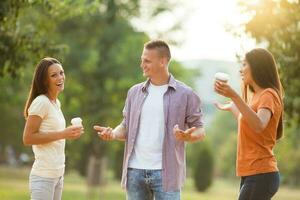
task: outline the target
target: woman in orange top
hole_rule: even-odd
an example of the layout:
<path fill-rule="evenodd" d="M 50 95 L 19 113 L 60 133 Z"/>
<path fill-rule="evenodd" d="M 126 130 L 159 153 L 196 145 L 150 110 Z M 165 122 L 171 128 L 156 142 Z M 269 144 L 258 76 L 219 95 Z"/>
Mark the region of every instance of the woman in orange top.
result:
<path fill-rule="evenodd" d="M 246 54 L 240 73 L 244 84 L 243 99 L 227 84 L 227 82 L 216 80 L 214 87 L 217 93 L 229 98 L 233 101 L 227 104 L 215 103 L 220 110 L 231 111 L 239 123 L 238 134 L 237 155 L 236 168 L 237 176 L 241 176 L 241 180 L 239 200 L 269 200 L 277 191 L 279 187 L 280 178 L 275 157 L 273 152 L 273 148 L 277 140 L 281 138 L 283 134 L 283 126 L 282 122 L 283 108 L 283 91 L 274 58 L 270 52 L 264 49 L 258 48 L 252 50 Z"/>

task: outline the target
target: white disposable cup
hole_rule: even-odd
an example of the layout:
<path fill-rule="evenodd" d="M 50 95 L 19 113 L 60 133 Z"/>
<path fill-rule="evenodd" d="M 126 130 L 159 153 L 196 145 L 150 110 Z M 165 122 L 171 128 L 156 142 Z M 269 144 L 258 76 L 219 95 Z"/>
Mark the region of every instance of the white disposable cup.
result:
<path fill-rule="evenodd" d="M 220 81 L 227 82 L 229 79 L 229 75 L 226 73 L 221 72 L 217 72 L 215 75 L 215 79 Z"/>
<path fill-rule="evenodd" d="M 77 126 L 82 126 L 82 119 L 80 117 L 76 117 L 71 120 L 71 124 Z"/>

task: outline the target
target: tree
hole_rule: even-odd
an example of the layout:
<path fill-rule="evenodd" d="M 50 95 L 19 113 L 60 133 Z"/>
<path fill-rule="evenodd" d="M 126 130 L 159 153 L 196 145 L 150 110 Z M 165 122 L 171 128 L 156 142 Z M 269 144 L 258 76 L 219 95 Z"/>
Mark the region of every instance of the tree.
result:
<path fill-rule="evenodd" d="M 201 142 L 196 147 L 196 144 L 193 148 L 195 153 L 194 155 L 193 170 L 193 177 L 196 188 L 199 191 L 203 191 L 207 190 L 212 183 L 213 178 L 214 166 L 214 160 L 212 150 L 210 145 L 206 142 Z"/>
<path fill-rule="evenodd" d="M 235 165 L 236 163 L 237 143 L 237 135 L 235 131 L 234 134 L 228 134 L 225 141 L 219 149 L 218 158 L 219 158 L 217 162 L 218 162 L 217 168 L 218 172 L 222 177 L 231 178 L 235 178 L 236 176 L 236 169 Z"/>
<path fill-rule="evenodd" d="M 293 152 L 299 152 L 300 144 L 299 123 L 300 125 L 300 53 L 300 31 L 299 27 L 300 21 L 300 1 L 282 0 L 278 1 L 268 0 L 262 0 L 256 5 L 245 3 L 243 5 L 247 12 L 251 14 L 251 18 L 245 25 L 245 30 L 253 36 L 259 43 L 263 42 L 267 44 L 269 49 L 273 54 L 279 65 L 280 75 L 285 91 L 285 96 L 284 100 L 285 106 L 285 124 L 287 125 L 285 128 L 285 140 L 279 143 L 277 150 L 279 164 L 282 168 L 284 174 L 286 175 L 285 182 L 290 182 L 294 184 L 299 184 L 300 176 L 299 171 L 294 164 L 288 164 L 286 167 L 286 163 L 290 162 L 289 158 L 293 157 L 293 163 L 299 163 L 299 155 Z"/>
<path fill-rule="evenodd" d="M 64 98 L 64 104 L 68 106 L 67 110 L 74 111 L 83 118 L 87 127 L 91 127 L 96 123 L 105 126 L 115 126 L 121 122 L 122 116 L 122 110 L 128 89 L 134 84 L 145 80 L 141 75 L 140 64 L 140 56 L 143 48 L 143 44 L 149 39 L 145 33 L 136 31 L 130 23 L 130 19 L 139 15 L 140 1 L 129 1 L 129 5 L 121 1 L 101 1 L 101 8 L 95 12 L 91 12 L 84 16 L 80 16 L 67 20 L 59 24 L 59 32 L 64 35 L 61 42 L 65 42 L 70 47 L 69 51 L 66 55 L 64 63 L 66 70 L 73 79 L 70 86 L 70 90 L 66 91 Z M 74 148 L 81 149 L 82 155 L 77 156 L 71 154 L 77 154 L 72 150 L 73 146 L 67 148 L 68 154 L 73 158 L 77 157 L 71 161 L 73 166 L 78 166 L 84 176 L 88 170 L 88 179 L 91 185 L 96 185 L 103 182 L 104 178 L 101 174 L 106 172 L 95 175 L 96 170 L 98 172 L 102 162 L 114 166 L 118 172 L 122 162 L 122 156 L 115 154 L 120 152 L 120 147 L 122 144 L 109 143 L 99 140 L 92 130 L 87 130 L 88 133 L 84 142 L 79 146 L 74 144 Z M 182 78 L 192 81 L 197 73 L 193 73 L 188 70 L 183 70 L 181 66 L 174 61 L 171 66 L 172 72 Z M 95 163 L 93 164 L 101 163 L 97 167 L 87 166 L 84 163 Z M 159 7 L 161 13 L 164 9 L 160 6 L 154 7 L 155 9 Z M 70 117 L 75 113 L 70 112 L 66 114 Z M 114 158 L 114 159 L 106 161 L 107 158 Z M 160 12 L 152 12 L 157 14 Z M 119 177 L 119 173 L 115 176 Z"/>
<path fill-rule="evenodd" d="M 300 31 L 299 27 L 300 19 L 300 2 L 296 1 L 280 0 L 281 1 L 263 0 L 255 6 L 245 5 L 247 10 L 253 14 L 250 21 L 245 24 L 246 32 L 248 32 L 259 42 L 266 42 L 270 51 L 272 52 L 280 67 L 280 74 L 285 91 L 285 110 L 287 119 L 294 118 L 300 120 L 300 82 L 299 78 L 300 72 Z"/>
<path fill-rule="evenodd" d="M 32 47 L 35 42 L 40 48 L 35 47 L 34 51 L 29 49 L 25 51 L 26 57 L 17 61 L 23 64 L 9 65 L 15 73 L 8 73 L 8 65 L 3 67 L 4 76 L 1 83 L 1 88 L 8 88 L 9 83 L 13 85 L 11 90 L 5 89 L 0 104 L 6 106 L 0 109 L 7 113 L 5 125 L 1 122 L 0 130 L 7 135 L 0 144 L 10 144 L 14 138 L 19 138 L 14 142 L 24 151 L 21 138 L 24 121 L 22 111 L 32 76 L 34 66 L 42 57 L 49 56 L 56 57 L 61 61 L 66 73 L 66 86 L 64 92 L 59 96 L 68 126 L 72 117 L 82 116 L 85 129 L 85 134 L 78 140 L 66 143 L 66 169 L 74 168 L 89 177 L 91 185 L 96 185 L 106 178 L 103 169 L 107 166 L 115 166 L 115 172 L 119 171 L 123 157 L 119 155 L 123 144 L 119 143 L 107 143 L 99 140 L 92 128 L 95 123 L 113 127 L 121 122 L 122 116 L 122 110 L 128 89 L 134 84 L 143 80 L 139 65 L 143 45 L 149 38 L 145 33 L 137 31 L 132 25 L 130 19 L 139 15 L 140 0 L 120 1 L 111 0 L 93 1 L 88 0 L 72 1 L 62 1 L 58 0 L 48 1 L 39 1 L 23 1 L 24 7 L 20 8 L 15 19 L 26 35 L 32 33 L 31 38 L 26 45 Z M 185 70 L 178 62 L 172 62 L 170 67 L 173 74 L 178 78 L 185 81 L 192 82 L 197 74 L 192 70 Z M 167 9 L 164 1 L 162 6 L 158 3 L 152 3 L 154 16 Z M 17 49 L 23 51 L 11 52 L 18 56 L 25 55 L 23 46 L 18 44 Z M 10 131 L 14 120 L 20 122 L 16 127 L 17 131 Z M 14 81 L 8 74 L 18 76 Z M 0 55 L 1 59 L 8 63 L 7 58 Z M 17 31 L 13 24 L 7 23 L 12 26 L 12 31 Z M 15 109 L 14 113 L 9 112 L 11 106 Z M 19 98 L 18 102 L 12 101 L 15 97 Z M 19 117 L 13 117 L 16 112 Z M 20 39 L 19 34 L 14 37 Z M 86 168 L 90 169 L 88 174 Z"/>
<path fill-rule="evenodd" d="M 53 34 L 56 29 L 56 24 L 61 21 L 83 14 L 94 7 L 94 2 L 86 0 L 74 1 L 67 1 L 53 0 L 49 1 L 41 0 L 2 0 L 0 3 L 0 23 L 1 27 L 0 32 L 0 78 L 7 74 L 8 74 L 14 77 L 18 76 L 21 68 L 29 67 L 35 64 L 37 59 L 38 60 L 46 55 L 61 56 L 66 51 L 66 47 L 62 44 L 57 43 Z"/>

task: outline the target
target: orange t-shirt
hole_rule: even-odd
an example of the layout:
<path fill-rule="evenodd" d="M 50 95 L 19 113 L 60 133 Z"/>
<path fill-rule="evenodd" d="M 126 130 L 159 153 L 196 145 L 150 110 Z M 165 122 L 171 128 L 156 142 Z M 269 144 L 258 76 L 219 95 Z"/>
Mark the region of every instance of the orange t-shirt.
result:
<path fill-rule="evenodd" d="M 262 91 L 259 95 L 254 95 L 250 103 L 250 107 L 256 112 L 261 108 L 265 108 L 271 111 L 272 115 L 268 124 L 266 128 L 262 132 L 258 133 L 254 132 L 251 128 L 247 123 L 242 115 L 240 115 L 239 120 L 239 128 L 237 148 L 237 153 L 236 170 L 237 176 L 247 176 L 257 174 L 272 172 L 278 171 L 276 159 L 273 152 L 273 148 L 276 143 L 277 127 L 282 111 L 282 106 L 280 98 L 274 89 L 269 88 Z"/>

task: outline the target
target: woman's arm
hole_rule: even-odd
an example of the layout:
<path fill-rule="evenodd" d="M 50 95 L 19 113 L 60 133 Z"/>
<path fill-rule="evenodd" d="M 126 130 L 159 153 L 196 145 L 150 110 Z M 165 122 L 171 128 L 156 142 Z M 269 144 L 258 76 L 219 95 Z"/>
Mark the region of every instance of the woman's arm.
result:
<path fill-rule="evenodd" d="M 215 103 L 215 106 L 219 109 L 224 111 L 228 111 L 232 113 L 235 119 L 238 120 L 238 119 L 240 112 L 234 103 L 232 101 L 228 103 L 222 104 L 218 102 Z"/>
<path fill-rule="evenodd" d="M 58 131 L 48 132 L 52 134 L 46 134 L 38 131 L 42 122 L 42 118 L 36 115 L 29 115 L 27 119 L 24 130 L 23 135 L 23 143 L 26 145 L 34 145 L 43 144 L 62 139 L 76 139 L 80 137 L 80 136 L 83 132 L 83 127 L 73 126 L 71 126 L 61 131 Z"/>
<path fill-rule="evenodd" d="M 243 118 L 247 123 L 254 131 L 258 133 L 263 131 L 265 129 L 269 122 L 272 114 L 270 110 L 264 108 L 260 109 L 259 109 L 257 113 L 251 109 L 237 93 L 226 83 L 220 81 L 216 81 L 215 86 L 215 90 L 217 93 L 226 97 L 231 98 L 239 112 L 242 114 Z"/>
<path fill-rule="evenodd" d="M 239 95 L 232 97 L 233 102 L 235 103 L 237 107 L 241 114 L 242 114 L 243 118 L 247 123 L 255 132 L 259 133 L 261 132 L 265 129 L 269 122 L 271 118 L 272 114 L 270 110 L 268 109 L 263 108 L 258 110 L 257 113 L 250 108 L 241 98 Z"/>

